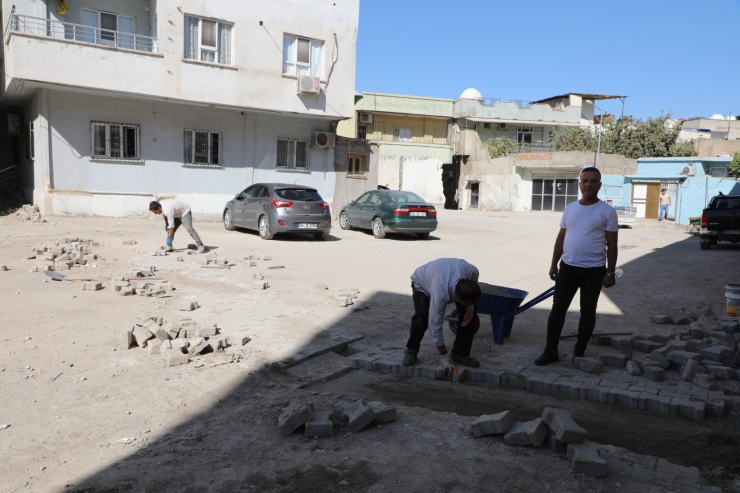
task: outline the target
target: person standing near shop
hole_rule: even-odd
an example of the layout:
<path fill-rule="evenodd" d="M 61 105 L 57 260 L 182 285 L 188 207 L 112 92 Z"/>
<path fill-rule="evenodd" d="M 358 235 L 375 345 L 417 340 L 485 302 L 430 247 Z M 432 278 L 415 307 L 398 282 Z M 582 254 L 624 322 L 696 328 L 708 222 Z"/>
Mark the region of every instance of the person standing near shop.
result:
<path fill-rule="evenodd" d="M 663 219 L 667 220 L 670 206 L 672 205 L 671 200 L 671 196 L 664 187 L 661 191 L 660 200 L 659 218 L 658 216 L 659 223 Z"/>

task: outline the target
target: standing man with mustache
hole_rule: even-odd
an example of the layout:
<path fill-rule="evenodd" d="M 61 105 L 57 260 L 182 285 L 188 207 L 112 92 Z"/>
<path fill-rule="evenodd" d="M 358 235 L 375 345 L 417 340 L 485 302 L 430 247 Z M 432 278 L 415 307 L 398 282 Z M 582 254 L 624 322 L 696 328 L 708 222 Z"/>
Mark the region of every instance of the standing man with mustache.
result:
<path fill-rule="evenodd" d="M 556 240 L 549 275 L 556 282 L 553 300 L 553 306 L 548 320 L 546 349 L 543 354 L 535 360 L 535 365 L 542 366 L 559 361 L 558 344 L 568 309 L 576 293 L 580 288 L 580 320 L 573 358 L 584 356 L 586 347 L 594 330 L 597 303 L 602 288 L 609 288 L 615 284 L 615 271 L 617 259 L 618 219 L 614 208 L 600 200 L 597 195 L 601 187 L 601 173 L 596 167 L 588 167 L 582 170 L 579 181 L 582 198 L 566 206 L 561 222 L 561 228 Z"/>

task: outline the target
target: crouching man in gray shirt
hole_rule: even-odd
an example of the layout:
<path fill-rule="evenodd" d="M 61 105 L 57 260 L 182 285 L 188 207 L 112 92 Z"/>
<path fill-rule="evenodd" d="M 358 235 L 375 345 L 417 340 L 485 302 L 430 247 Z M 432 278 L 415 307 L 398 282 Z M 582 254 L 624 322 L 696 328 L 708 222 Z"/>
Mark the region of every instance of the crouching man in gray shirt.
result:
<path fill-rule="evenodd" d="M 410 366 L 415 365 L 421 341 L 427 329 L 431 331 L 434 343 L 438 350 L 444 375 L 449 378 L 457 371 L 456 364 L 471 367 L 479 367 L 479 361 L 470 357 L 475 329 L 479 322 L 475 306 L 481 295 L 481 290 L 478 284 L 479 271 L 476 267 L 461 259 L 441 258 L 420 266 L 412 275 L 412 295 L 415 312 L 412 318 L 409 338 L 403 361 L 403 365 Z M 450 355 L 447 350 L 443 336 L 443 326 L 447 304 L 455 303 L 459 317 L 457 333 Z"/>

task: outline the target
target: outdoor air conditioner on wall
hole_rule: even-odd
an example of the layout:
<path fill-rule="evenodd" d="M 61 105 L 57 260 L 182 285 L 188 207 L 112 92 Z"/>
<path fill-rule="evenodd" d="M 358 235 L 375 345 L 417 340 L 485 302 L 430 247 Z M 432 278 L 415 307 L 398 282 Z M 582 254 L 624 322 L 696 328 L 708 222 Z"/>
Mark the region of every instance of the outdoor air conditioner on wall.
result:
<path fill-rule="evenodd" d="M 335 134 L 327 132 L 313 132 L 312 145 L 313 147 L 328 148 L 333 148 L 335 143 Z"/>
<path fill-rule="evenodd" d="M 373 122 L 373 116 L 371 112 L 370 112 L 363 111 L 359 112 L 359 122 L 363 124 L 372 124 Z"/>
<path fill-rule="evenodd" d="M 497 123 L 497 128 L 500 129 L 506 129 L 506 123 Z"/>
<path fill-rule="evenodd" d="M 688 165 L 683 167 L 681 174 L 687 176 L 695 176 L 696 174 L 696 168 L 694 164 L 692 163 L 688 163 Z"/>
<path fill-rule="evenodd" d="M 318 77 L 314 77 L 307 75 L 300 75 L 297 79 L 297 94 L 317 94 L 320 92 L 319 79 Z"/>
<path fill-rule="evenodd" d="M 22 135 L 22 128 L 20 122 L 20 118 L 18 114 L 7 114 L 8 128 L 8 135 Z"/>

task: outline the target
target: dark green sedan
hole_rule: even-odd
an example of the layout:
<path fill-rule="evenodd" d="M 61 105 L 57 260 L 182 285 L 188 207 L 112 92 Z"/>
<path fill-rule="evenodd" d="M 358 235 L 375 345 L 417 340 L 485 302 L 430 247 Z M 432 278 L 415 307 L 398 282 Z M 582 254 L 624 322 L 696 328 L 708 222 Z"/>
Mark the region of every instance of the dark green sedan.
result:
<path fill-rule="evenodd" d="M 437 213 L 436 208 L 414 193 L 402 191 L 378 190 L 364 193 L 356 201 L 351 201 L 341 209 L 339 216 L 339 222 L 341 229 L 345 230 L 354 228 L 363 229 L 371 229 L 376 239 L 384 238 L 386 233 L 415 233 L 419 238 L 426 239 L 437 227 Z"/>

